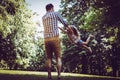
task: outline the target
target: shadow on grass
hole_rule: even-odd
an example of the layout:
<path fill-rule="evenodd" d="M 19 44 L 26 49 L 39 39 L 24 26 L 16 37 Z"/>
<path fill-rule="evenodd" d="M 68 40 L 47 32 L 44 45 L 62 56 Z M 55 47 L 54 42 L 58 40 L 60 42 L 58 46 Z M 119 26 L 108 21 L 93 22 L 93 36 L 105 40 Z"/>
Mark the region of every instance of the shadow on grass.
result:
<path fill-rule="evenodd" d="M 12 70 L 0 70 L 0 80 L 48 80 L 47 77 L 47 72 L 42 72 L 30 71 L 26 71 Z M 61 80 L 120 80 L 120 77 L 116 77 L 104 76 L 100 76 L 92 75 L 82 74 L 68 73 L 61 73 Z M 53 80 L 57 80 L 57 73 L 56 72 L 52 72 Z"/>
<path fill-rule="evenodd" d="M 0 74 L 0 80 L 48 80 L 46 74 L 45 76 L 41 75 L 18 75 L 4 74 Z M 120 80 L 120 79 L 110 78 L 106 78 L 92 77 L 83 77 L 79 76 L 81 77 L 76 76 L 78 77 L 68 76 L 63 76 L 62 75 L 61 80 Z M 53 76 L 53 80 L 57 80 L 57 77 L 55 76 Z"/>

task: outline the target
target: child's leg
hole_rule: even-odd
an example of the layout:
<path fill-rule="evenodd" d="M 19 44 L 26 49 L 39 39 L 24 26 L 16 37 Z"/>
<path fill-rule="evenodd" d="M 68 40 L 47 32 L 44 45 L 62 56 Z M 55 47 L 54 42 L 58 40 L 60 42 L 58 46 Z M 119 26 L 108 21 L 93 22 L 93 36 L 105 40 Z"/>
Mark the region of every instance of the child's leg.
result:
<path fill-rule="evenodd" d="M 89 43 L 91 37 L 95 37 L 94 36 L 90 34 L 86 41 L 82 43 L 84 44 L 85 44 L 85 45 Z"/>
<path fill-rule="evenodd" d="M 85 46 L 87 45 L 81 45 L 84 47 L 88 50 L 89 50 L 90 53 L 92 53 L 92 51 L 91 47 Z"/>

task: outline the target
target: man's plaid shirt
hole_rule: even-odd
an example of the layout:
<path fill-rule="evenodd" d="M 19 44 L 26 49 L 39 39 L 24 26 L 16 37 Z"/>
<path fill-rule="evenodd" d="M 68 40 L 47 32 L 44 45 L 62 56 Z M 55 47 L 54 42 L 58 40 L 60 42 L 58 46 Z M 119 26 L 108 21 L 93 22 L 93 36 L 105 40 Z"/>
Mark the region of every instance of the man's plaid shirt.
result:
<path fill-rule="evenodd" d="M 67 23 L 63 20 L 62 16 L 58 13 L 53 11 L 50 11 L 46 13 L 42 18 L 44 29 L 44 38 L 49 38 L 57 36 L 59 36 L 58 25 L 58 21 L 59 21 L 66 27 L 67 27 Z"/>

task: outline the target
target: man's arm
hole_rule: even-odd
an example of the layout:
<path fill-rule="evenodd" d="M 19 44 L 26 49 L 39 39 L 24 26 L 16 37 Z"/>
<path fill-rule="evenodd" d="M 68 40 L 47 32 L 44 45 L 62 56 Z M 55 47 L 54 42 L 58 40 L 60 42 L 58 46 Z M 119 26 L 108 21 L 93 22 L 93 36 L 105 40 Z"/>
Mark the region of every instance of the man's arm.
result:
<path fill-rule="evenodd" d="M 68 27 L 68 24 L 67 23 L 63 18 L 58 12 L 56 12 L 58 20 L 66 27 Z"/>

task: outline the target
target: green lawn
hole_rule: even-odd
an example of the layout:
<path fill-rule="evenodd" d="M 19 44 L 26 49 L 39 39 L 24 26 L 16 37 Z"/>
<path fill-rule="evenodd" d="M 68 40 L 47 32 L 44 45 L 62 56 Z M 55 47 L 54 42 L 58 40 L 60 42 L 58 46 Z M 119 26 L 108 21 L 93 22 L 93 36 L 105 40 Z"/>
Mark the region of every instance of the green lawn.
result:
<path fill-rule="evenodd" d="M 0 70 L 0 80 L 47 80 L 47 72 L 42 72 L 28 71 L 20 71 L 16 70 L 18 71 L 10 70 Z M 120 80 L 120 77 L 115 77 L 105 76 L 101 76 L 89 75 L 81 74 L 67 73 L 62 73 L 61 76 L 62 74 L 61 80 Z M 56 72 L 52 72 L 53 79 L 56 80 L 57 80 L 57 73 Z"/>

